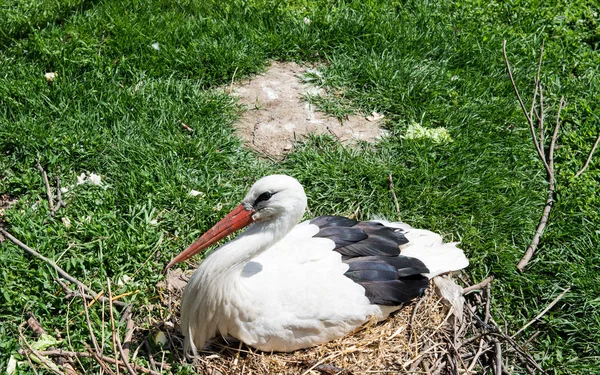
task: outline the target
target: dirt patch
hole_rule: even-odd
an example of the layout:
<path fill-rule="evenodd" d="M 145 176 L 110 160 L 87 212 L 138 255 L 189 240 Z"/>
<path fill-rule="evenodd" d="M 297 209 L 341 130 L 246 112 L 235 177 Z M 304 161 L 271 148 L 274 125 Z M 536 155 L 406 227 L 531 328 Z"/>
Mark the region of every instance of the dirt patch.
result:
<path fill-rule="evenodd" d="M 343 144 L 351 144 L 359 140 L 374 142 L 386 132 L 381 129 L 381 118 L 368 117 L 371 121 L 361 116 L 350 116 L 342 122 L 321 112 L 305 99 L 306 95 L 325 95 L 324 90 L 301 81 L 308 69 L 295 63 L 274 62 L 266 72 L 251 79 L 233 85 L 232 95 L 239 97 L 239 103 L 247 108 L 236 127 L 236 131 L 248 146 L 262 153 L 278 158 L 293 149 L 296 142 L 303 140 L 308 134 L 331 134 Z"/>

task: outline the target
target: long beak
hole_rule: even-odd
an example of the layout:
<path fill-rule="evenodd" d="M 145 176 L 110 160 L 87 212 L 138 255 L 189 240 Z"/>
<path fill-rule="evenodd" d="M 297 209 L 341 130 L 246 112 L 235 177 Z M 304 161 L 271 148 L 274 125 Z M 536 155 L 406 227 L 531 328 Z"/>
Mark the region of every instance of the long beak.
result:
<path fill-rule="evenodd" d="M 211 228 L 200 237 L 200 238 L 174 258 L 167 264 L 163 270 L 163 274 L 166 274 L 167 270 L 175 264 L 183 261 L 189 258 L 236 231 L 252 223 L 252 210 L 248 210 L 241 204 L 237 207 Z"/>

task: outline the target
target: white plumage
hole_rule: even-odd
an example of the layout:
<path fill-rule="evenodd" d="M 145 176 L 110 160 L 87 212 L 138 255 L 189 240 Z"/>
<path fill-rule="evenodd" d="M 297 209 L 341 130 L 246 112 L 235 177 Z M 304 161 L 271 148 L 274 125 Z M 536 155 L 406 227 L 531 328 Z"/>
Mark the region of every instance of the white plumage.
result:
<path fill-rule="evenodd" d="M 219 335 L 234 337 L 255 348 L 265 351 L 291 351 L 324 343 L 343 336 L 371 319 L 381 320 L 400 307 L 372 303 L 374 293 L 388 293 L 369 278 L 382 276 L 380 268 L 390 268 L 379 260 L 389 261 L 390 257 L 357 256 L 353 260 L 366 261 L 375 270 L 360 271 L 358 276 L 349 273 L 349 261 L 340 244 L 349 228 L 354 233 L 360 233 L 361 229 L 346 227 L 333 239 L 320 237 L 322 228 L 308 220 L 298 225 L 306 207 L 306 195 L 297 180 L 283 174 L 264 177 L 253 185 L 240 206 L 171 262 L 168 267 L 189 257 L 243 226 L 250 225 L 241 235 L 212 252 L 200 265 L 189 281 L 184 291 L 181 309 L 181 326 L 185 339 L 185 352 L 194 354 L 202 349 L 208 340 Z M 428 267 L 420 274 L 429 277 L 466 267 L 469 263 L 462 251 L 453 243 L 443 244 L 440 236 L 432 232 L 412 228 L 406 224 L 380 221 L 386 226 L 394 229 L 388 232 L 406 236 L 408 243 L 401 246 L 402 255 L 419 259 Z M 362 240 L 352 242 L 361 247 Z M 378 240 L 372 233 L 370 241 Z"/>

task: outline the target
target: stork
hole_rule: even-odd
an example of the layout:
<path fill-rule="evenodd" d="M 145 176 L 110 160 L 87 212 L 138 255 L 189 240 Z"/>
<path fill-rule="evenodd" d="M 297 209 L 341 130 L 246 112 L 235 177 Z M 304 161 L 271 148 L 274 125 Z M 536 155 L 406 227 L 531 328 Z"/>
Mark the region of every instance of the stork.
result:
<path fill-rule="evenodd" d="M 242 203 L 171 261 L 165 269 L 185 260 L 238 230 L 247 227 L 239 236 L 219 247 L 204 259 L 191 277 L 183 293 L 181 308 L 181 328 L 185 338 L 184 351 L 195 356 L 215 336 L 233 337 L 258 350 L 288 352 L 321 344 L 344 336 L 371 320 L 381 321 L 427 289 L 429 278 L 468 266 L 468 260 L 456 243 L 443 243 L 441 236 L 427 230 L 415 229 L 404 223 L 380 221 L 361 222 L 340 216 L 322 216 L 299 223 L 307 206 L 307 197 L 301 184 L 294 178 L 284 175 L 271 175 L 260 179 L 249 190 Z"/>

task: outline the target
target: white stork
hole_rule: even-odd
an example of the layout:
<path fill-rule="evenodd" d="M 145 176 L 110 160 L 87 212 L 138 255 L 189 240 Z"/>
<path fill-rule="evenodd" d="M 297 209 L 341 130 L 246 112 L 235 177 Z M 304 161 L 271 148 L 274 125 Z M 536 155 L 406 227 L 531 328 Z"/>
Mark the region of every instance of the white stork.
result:
<path fill-rule="evenodd" d="M 294 178 L 284 175 L 271 175 L 261 179 L 252 186 L 240 205 L 169 263 L 165 269 L 192 256 L 239 229 L 249 227 L 238 237 L 215 250 L 203 261 L 190 279 L 184 291 L 181 308 L 181 326 L 185 339 L 185 352 L 195 354 L 204 347 L 208 340 L 217 336 L 231 336 L 258 350 L 287 352 L 320 344 L 342 337 L 372 319 L 380 321 L 427 289 L 429 279 L 440 274 L 461 269 L 468 265 L 468 260 L 455 243 L 443 243 L 441 236 L 430 231 L 415 229 L 406 224 L 393 222 L 361 222 L 340 216 L 322 216 L 298 224 L 307 206 L 307 198 L 301 184 Z"/>

